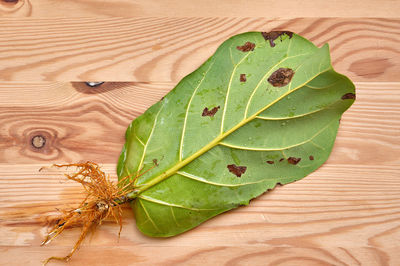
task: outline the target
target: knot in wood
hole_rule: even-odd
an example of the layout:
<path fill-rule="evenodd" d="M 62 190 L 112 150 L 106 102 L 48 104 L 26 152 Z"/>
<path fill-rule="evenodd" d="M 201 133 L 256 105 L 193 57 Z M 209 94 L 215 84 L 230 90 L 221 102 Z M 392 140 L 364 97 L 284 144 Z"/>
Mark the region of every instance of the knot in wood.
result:
<path fill-rule="evenodd" d="M 14 4 L 18 3 L 19 0 L 2 0 L 2 2 L 7 3 Z"/>
<path fill-rule="evenodd" d="M 90 87 L 96 87 L 101 85 L 105 82 L 85 82 L 86 85 Z"/>
<path fill-rule="evenodd" d="M 44 136 L 40 135 L 37 135 L 32 138 L 31 143 L 34 148 L 40 149 L 44 147 L 46 143 L 46 140 Z"/>

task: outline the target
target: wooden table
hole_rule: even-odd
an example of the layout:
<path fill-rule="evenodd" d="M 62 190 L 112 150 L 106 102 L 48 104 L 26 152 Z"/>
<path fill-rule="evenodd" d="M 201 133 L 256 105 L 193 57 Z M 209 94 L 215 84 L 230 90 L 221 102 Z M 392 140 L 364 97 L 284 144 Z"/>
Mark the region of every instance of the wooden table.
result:
<path fill-rule="evenodd" d="M 370 265 L 400 265 L 400 18 L 400 1 L 310 1 L 238 1 L 207 1 L 192 3 L 173 0 L 160 3 L 154 0 L 140 1 L 71 1 L 29 0 L 11 1 L 1 0 L 0 5 L 0 256 L 0 265 L 37 265 L 48 256 L 66 254 L 80 233 L 78 229 L 71 230 L 46 247 L 39 246 L 47 230 L 45 222 L 56 214 L 56 208 L 71 206 L 82 198 L 80 187 L 65 180 L 61 171 L 54 169 L 38 172 L 39 167 L 57 163 L 91 160 L 98 162 L 115 178 L 115 165 L 124 140 L 124 132 L 129 122 L 166 94 L 181 78 L 195 69 L 212 54 L 221 42 L 232 35 L 247 31 L 291 30 L 305 36 L 319 46 L 329 42 L 334 69 L 352 78 L 357 88 L 357 101 L 343 116 L 335 146 L 330 158 L 321 168 L 302 180 L 273 190 L 252 201 L 250 205 L 221 215 L 182 235 L 167 239 L 148 238 L 136 230 L 133 214 L 128 207 L 124 207 L 124 227 L 118 242 L 118 226 L 106 222 L 90 240 L 86 240 L 69 265 Z M 32 137 L 42 135 L 46 142 L 42 149 L 32 147 Z M 109 81 L 99 87 L 89 88 L 81 82 L 90 80 Z"/>

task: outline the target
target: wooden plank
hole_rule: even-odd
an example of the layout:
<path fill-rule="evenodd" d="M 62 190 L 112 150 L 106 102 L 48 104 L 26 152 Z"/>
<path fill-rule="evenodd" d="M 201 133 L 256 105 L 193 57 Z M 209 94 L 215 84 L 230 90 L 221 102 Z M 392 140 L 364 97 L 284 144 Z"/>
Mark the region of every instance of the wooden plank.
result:
<path fill-rule="evenodd" d="M 398 248 L 388 248 L 384 250 L 368 247 L 355 248 L 351 247 L 331 247 L 327 248 L 309 247 L 280 247 L 256 246 L 251 247 L 239 245 L 235 247 L 229 246 L 212 246 L 206 247 L 192 246 L 178 247 L 160 246 L 148 246 L 142 247 L 138 245 L 130 246 L 115 242 L 110 246 L 85 246 L 68 264 L 57 262 L 48 265 L 66 265 L 70 266 L 93 265 L 123 266 L 134 265 L 144 266 L 153 265 L 188 265 L 192 266 L 199 265 L 264 265 L 292 265 L 296 266 L 305 265 L 309 266 L 326 265 L 365 265 L 369 266 L 382 265 L 396 265 L 399 261 Z M 56 252 L 61 253 L 60 249 L 54 248 L 27 247 L 11 248 L 6 247 L 0 249 L 5 256 L 0 257 L 0 263 L 7 265 L 13 265 L 16 257 L 23 265 L 38 265 L 38 261 L 50 256 Z M 100 237 L 93 237 L 93 242 Z M 65 251 L 69 249 L 65 247 Z"/>
<path fill-rule="evenodd" d="M 40 162 L 72 161 L 81 160 L 92 160 L 102 162 L 116 162 L 124 139 L 124 131 L 132 119 L 136 117 L 166 93 L 163 84 L 154 85 L 148 84 L 108 83 L 100 88 L 84 90 L 88 87 L 83 84 L 59 83 L 49 83 L 45 84 L 3 84 L 0 94 L 0 114 L 2 123 L 0 127 L 0 162 L 13 162 L 28 163 L 33 161 Z M 32 139 L 35 135 L 40 135 L 46 138 L 46 145 L 41 149 L 36 149 L 31 145 Z"/>
<path fill-rule="evenodd" d="M 186 233 L 173 238 L 161 239 L 145 237 L 135 228 L 133 214 L 128 207 L 124 207 L 124 229 L 118 242 L 118 225 L 107 223 L 101 226 L 89 243 L 88 239 L 70 263 L 73 265 L 96 264 L 100 261 L 106 265 L 146 265 L 159 263 L 175 265 L 179 263 L 193 265 L 202 262 L 217 264 L 264 265 L 266 258 L 271 265 L 276 265 L 279 261 L 310 265 L 358 265 L 398 265 L 400 261 L 398 250 L 400 237 L 400 191 L 399 166 L 359 165 L 349 165 L 328 163 L 303 180 L 278 188 L 252 201 L 249 206 L 239 208 L 214 218 Z M 0 164 L 0 230 L 2 237 L 0 241 L 2 255 L 0 261 L 2 265 L 13 264 L 10 258 L 16 258 L 25 265 L 36 265 L 47 256 L 65 254 L 73 244 L 79 233 L 78 229 L 70 230 L 48 246 L 40 248 L 39 244 L 46 232 L 44 222 L 52 216 L 56 207 L 61 208 L 78 201 L 82 195 L 77 184 L 65 181 L 61 170 L 52 169 L 42 172 L 36 170 L 41 166 L 37 164 Z M 102 167 L 106 172 L 114 174 L 115 164 L 106 164 Z"/>
<path fill-rule="evenodd" d="M 233 18 L 205 17 L 201 18 L 143 17 L 139 18 L 58 18 L 48 19 L 30 18 L 22 19 L 0 18 L 0 81 L 46 81 L 97 80 L 149 82 L 176 82 L 195 69 L 209 57 L 222 42 L 232 35 L 248 31 L 269 31 L 275 29 L 282 29 L 294 31 L 308 38 L 319 46 L 328 42 L 330 45 L 333 64 L 336 70 L 348 76 L 355 81 L 400 81 L 398 73 L 400 66 L 400 23 L 400 19 L 320 18 L 289 19 Z"/>
<path fill-rule="evenodd" d="M 205 16 L 224 17 L 228 15 L 236 17 L 284 17 L 288 18 L 299 17 L 313 17 L 317 16 L 324 17 L 398 17 L 400 9 L 400 5 L 399 1 L 393 0 L 381 0 L 377 1 L 369 0 L 355 0 L 351 1 L 341 0 L 332 1 L 314 0 L 304 0 L 300 2 L 296 0 L 287 0 L 273 1 L 253 0 L 249 1 L 243 0 L 238 0 L 234 1 L 224 0 L 217 1 L 211 0 L 198 0 L 195 4 L 191 1 L 179 0 L 169 0 L 165 1 L 149 0 L 138 0 L 134 1 L 128 0 L 109 1 L 103 0 L 89 0 L 81 1 L 57 0 L 56 4 L 53 0 L 2 0 L 0 3 L 0 16 L 17 17 L 36 17 L 40 18 L 49 17 L 61 17 L 116 16 L 120 17 L 155 16 L 183 17 L 196 16 Z"/>
<path fill-rule="evenodd" d="M 124 206 L 124 228 L 118 242 L 118 225 L 106 222 L 93 237 L 91 241 L 87 240 L 69 265 L 98 264 L 100 260 L 105 265 L 196 265 L 200 264 L 265 265 L 266 260 L 270 265 L 282 264 L 297 265 L 398 265 L 400 261 L 399 249 L 400 237 L 400 148 L 400 83 L 391 82 L 357 82 L 357 101 L 343 116 L 337 140 L 330 158 L 321 168 L 300 181 L 277 188 L 252 201 L 249 206 L 239 208 L 214 218 L 186 233 L 173 238 L 159 239 L 146 237 L 136 229 L 133 215 L 128 206 Z M 103 169 L 115 180 L 115 163 L 123 142 L 123 134 L 129 122 L 158 100 L 173 87 L 175 83 L 107 83 L 91 89 L 82 83 L 48 82 L 36 83 L 14 83 L 0 83 L 0 236 L 0 265 L 16 264 L 34 265 L 49 256 L 66 254 L 78 236 L 80 230 L 72 229 L 46 247 L 38 247 L 48 228 L 44 225 L 57 214 L 56 208 L 72 207 L 83 198 L 80 186 L 64 179 L 63 170 L 52 168 L 39 172 L 40 167 L 56 162 L 83 160 L 94 160 L 102 163 Z M 36 150 L 31 147 L 31 137 L 38 133 L 46 137 L 45 150 Z"/>
<path fill-rule="evenodd" d="M 103 163 L 115 163 L 124 142 L 124 134 L 129 123 L 173 88 L 174 83 L 104 83 L 101 87 L 90 88 L 81 83 L 46 82 L 48 83 L 0 83 L 0 163 L 34 163 L 49 164 L 57 162 L 71 162 L 91 160 Z M 373 165 L 395 165 L 400 163 L 400 83 L 356 83 L 357 91 L 357 101 L 343 116 L 338 136 L 329 163 Z M 32 146 L 32 138 L 37 135 L 46 137 L 46 145 L 41 149 L 37 149 Z"/>

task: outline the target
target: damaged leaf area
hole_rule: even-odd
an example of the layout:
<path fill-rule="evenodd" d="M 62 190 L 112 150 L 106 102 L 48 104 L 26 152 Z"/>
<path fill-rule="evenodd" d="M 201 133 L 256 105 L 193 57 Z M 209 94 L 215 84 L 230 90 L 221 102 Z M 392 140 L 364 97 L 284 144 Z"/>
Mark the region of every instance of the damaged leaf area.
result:
<path fill-rule="evenodd" d="M 356 97 L 354 93 L 348 93 L 344 94 L 341 98 L 343 100 L 352 99 L 356 99 Z"/>
<path fill-rule="evenodd" d="M 272 86 L 277 87 L 282 87 L 288 85 L 292 79 L 294 74 L 294 72 L 292 69 L 288 68 L 279 68 L 278 70 L 274 71 L 268 79 L 268 81 Z"/>
<path fill-rule="evenodd" d="M 262 37 L 263 35 L 264 39 L 268 41 L 271 47 L 275 47 L 276 46 L 275 41 L 276 39 L 280 38 L 281 43 L 283 39 L 282 38 L 284 35 L 289 36 L 287 37 L 292 38 L 293 34 L 293 32 L 287 31 L 272 31 L 270 32 L 262 32 Z"/>
<path fill-rule="evenodd" d="M 238 166 L 234 164 L 230 164 L 232 165 L 227 165 L 227 167 L 229 171 L 230 172 L 238 177 L 241 177 L 246 171 L 247 167 L 245 166 Z"/>
<path fill-rule="evenodd" d="M 120 180 L 139 172 L 144 173 L 132 181 L 136 191 L 131 198 L 131 204 L 139 230 L 147 235 L 157 237 L 170 237 L 186 231 L 219 214 L 249 203 L 253 199 L 280 184 L 284 185 L 300 179 L 314 171 L 326 161 L 334 143 L 341 115 L 351 106 L 355 99 L 355 89 L 353 83 L 346 77 L 336 72 L 332 68 L 328 45 L 317 47 L 309 41 L 296 34 L 286 31 L 250 32 L 234 36 L 223 42 L 213 55 L 196 70 L 181 80 L 171 92 L 131 123 L 126 132 L 126 141 L 120 157 L 117 170 Z"/>
<path fill-rule="evenodd" d="M 213 117 L 220 108 L 220 106 L 216 106 L 218 107 L 215 107 L 210 110 L 206 107 L 206 109 L 205 107 L 202 113 L 202 116 L 208 116 Z"/>
<path fill-rule="evenodd" d="M 255 44 L 251 42 L 246 42 L 245 44 L 241 46 L 237 46 L 236 48 L 240 51 L 245 52 L 253 51 L 255 47 Z"/>
<path fill-rule="evenodd" d="M 287 160 L 289 164 L 296 165 L 301 161 L 301 158 L 291 157 L 290 156 Z"/>

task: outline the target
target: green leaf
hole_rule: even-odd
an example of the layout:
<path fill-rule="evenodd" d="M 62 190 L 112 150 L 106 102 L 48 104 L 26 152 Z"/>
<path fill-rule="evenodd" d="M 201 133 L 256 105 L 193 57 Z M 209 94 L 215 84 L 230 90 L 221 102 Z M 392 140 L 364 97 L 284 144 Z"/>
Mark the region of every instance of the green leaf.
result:
<path fill-rule="evenodd" d="M 176 87 L 161 100 L 132 122 L 126 133 L 126 141 L 118 165 L 118 174 L 120 178 L 149 170 L 134 181 L 137 191 L 132 197 L 137 197 L 132 203 L 138 228 L 147 235 L 162 237 L 173 236 L 188 230 L 221 213 L 248 203 L 252 199 L 279 184 L 285 184 L 301 179 L 316 169 L 327 160 L 334 143 L 341 115 L 354 101 L 354 86 L 348 78 L 335 72 L 331 65 L 328 44 L 319 49 L 301 36 L 287 32 L 274 32 L 270 33 L 250 32 L 234 36 L 223 43 L 212 57 L 195 71 L 182 79 Z"/>

